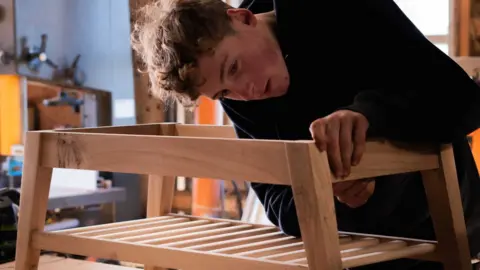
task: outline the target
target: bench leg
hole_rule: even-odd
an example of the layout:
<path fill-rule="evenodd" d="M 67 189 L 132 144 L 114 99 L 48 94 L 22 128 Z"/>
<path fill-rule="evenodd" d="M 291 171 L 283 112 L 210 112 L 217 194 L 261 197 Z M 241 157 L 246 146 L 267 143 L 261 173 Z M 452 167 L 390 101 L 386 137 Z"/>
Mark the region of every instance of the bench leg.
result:
<path fill-rule="evenodd" d="M 175 184 L 175 177 L 167 177 L 155 175 L 150 175 L 148 181 L 147 209 L 147 218 L 159 216 L 167 214 L 171 212 L 173 201 L 174 192 Z M 161 267 L 151 266 L 144 266 L 144 270 L 168 270 Z"/>
<path fill-rule="evenodd" d="M 438 245 L 439 254 L 443 261 L 445 270 L 468 270 L 472 269 L 469 249 L 463 210 L 452 147 L 446 146 L 440 150 L 440 169 L 426 171 L 422 172 L 423 182 L 428 200 L 429 208 L 432 218 Z"/>
<path fill-rule="evenodd" d="M 19 214 L 18 234 L 16 248 L 15 270 L 33 270 L 38 268 L 40 254 L 40 250 L 31 247 L 32 235 L 35 232 L 44 230 L 50 185 L 52 173 L 52 168 L 48 168 L 40 167 L 40 134 L 31 133 L 33 134 L 27 134 L 25 148 L 23 173 L 21 183 L 21 194 Z"/>
<path fill-rule="evenodd" d="M 287 145 L 287 154 L 290 176 L 299 223 L 306 252 L 309 270 L 319 270 L 323 269 L 334 270 L 342 270 L 342 265 L 335 209 L 331 175 L 327 157 L 325 152 L 319 155 L 316 148 L 300 144 L 298 145 Z"/>

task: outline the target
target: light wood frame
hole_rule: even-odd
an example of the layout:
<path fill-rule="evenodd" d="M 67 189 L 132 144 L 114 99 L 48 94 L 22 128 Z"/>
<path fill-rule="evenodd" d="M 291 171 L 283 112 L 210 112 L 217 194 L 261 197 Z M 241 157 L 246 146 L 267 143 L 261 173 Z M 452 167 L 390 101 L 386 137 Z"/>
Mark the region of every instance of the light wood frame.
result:
<path fill-rule="evenodd" d="M 434 147 L 405 147 L 388 142 L 377 141 L 368 143 L 362 160 L 347 179 L 337 179 L 331 175 L 326 154 L 318 151 L 312 141 L 236 140 L 232 126 L 202 126 L 168 123 L 52 131 L 29 131 L 26 136 L 24 172 L 22 182 L 16 261 L 15 270 L 29 270 L 38 268 L 40 250 L 46 250 L 127 261 L 143 264 L 149 269 L 167 268 L 197 270 L 226 269 L 234 270 L 255 269 L 270 270 L 325 269 L 334 270 L 402 258 L 442 261 L 446 270 L 466 270 L 471 268 L 464 220 L 452 149 L 450 145 Z M 341 232 L 337 228 L 331 183 L 421 170 L 436 231 L 438 242 Z M 150 175 L 149 182 L 147 219 L 137 220 L 44 233 L 44 222 L 52 168 L 85 169 Z M 251 181 L 292 186 L 303 240 L 285 235 L 275 227 L 228 220 L 170 214 L 174 187 L 174 176 L 194 176 Z"/>

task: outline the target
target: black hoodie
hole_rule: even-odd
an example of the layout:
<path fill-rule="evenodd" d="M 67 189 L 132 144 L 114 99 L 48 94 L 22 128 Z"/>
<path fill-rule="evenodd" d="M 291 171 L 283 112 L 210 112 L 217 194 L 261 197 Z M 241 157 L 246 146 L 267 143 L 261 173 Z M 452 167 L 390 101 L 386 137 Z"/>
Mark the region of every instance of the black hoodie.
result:
<path fill-rule="evenodd" d="M 239 7 L 246 7 L 257 13 L 275 9 L 277 18 L 276 33 L 289 70 L 291 81 L 288 93 L 283 97 L 257 101 L 242 101 L 222 100 L 222 106 L 233 123 L 239 138 L 297 140 L 312 139 L 308 128 L 314 120 L 325 116 L 339 109 L 348 109 L 365 114 L 370 124 L 367 136 L 409 142 L 453 143 L 454 152 L 472 256 L 480 253 L 480 179 L 466 136 L 480 126 L 480 89 L 462 68 L 424 37 L 392 0 L 323 1 L 273 0 L 247 0 Z M 427 239 L 435 239 L 420 173 L 408 173 L 377 178 L 375 192 L 364 206 L 354 209 L 335 201 L 339 230 Z M 251 183 L 264 207 L 269 220 L 290 235 L 300 236 L 300 232 L 291 187 L 285 186 Z M 388 269 L 411 269 L 405 264 L 412 261 L 402 260 L 388 265 Z M 380 269 L 385 269 L 386 265 L 379 264 Z M 425 264 L 420 269 L 430 267 Z"/>

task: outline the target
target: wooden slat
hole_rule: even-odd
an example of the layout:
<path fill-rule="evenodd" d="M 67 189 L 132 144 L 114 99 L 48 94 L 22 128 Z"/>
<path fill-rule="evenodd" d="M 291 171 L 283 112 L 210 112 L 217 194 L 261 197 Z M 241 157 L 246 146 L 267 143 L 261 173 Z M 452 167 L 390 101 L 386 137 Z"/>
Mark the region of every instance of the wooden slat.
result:
<path fill-rule="evenodd" d="M 79 227 L 70 229 L 60 230 L 56 231 L 56 233 L 62 233 L 73 234 L 86 232 L 94 230 L 111 229 L 129 226 L 135 226 L 147 224 L 165 220 L 168 220 L 174 218 L 171 216 L 160 216 L 162 217 L 158 217 L 146 219 L 138 219 L 120 222 L 101 224 L 102 225 L 91 226 Z"/>
<path fill-rule="evenodd" d="M 375 263 L 398 259 L 399 258 L 406 258 L 414 256 L 418 254 L 430 253 L 435 251 L 435 245 L 427 243 L 424 243 L 405 247 L 393 250 L 384 251 L 380 252 L 374 252 L 356 256 L 344 258 L 343 261 L 343 267 L 348 268 L 360 266 Z"/>
<path fill-rule="evenodd" d="M 339 231 L 339 234 L 342 235 L 347 236 L 353 239 L 366 238 L 372 237 L 373 238 L 381 240 L 381 242 L 386 242 L 394 240 L 400 240 L 410 245 L 415 244 L 425 243 L 436 244 L 437 242 L 438 241 L 427 240 L 423 240 L 411 238 L 388 236 L 372 234 L 368 234 L 349 232 Z"/>
<path fill-rule="evenodd" d="M 217 224 L 222 224 L 222 226 L 220 227 L 207 230 L 195 231 L 179 234 L 167 236 L 161 236 L 161 237 L 149 235 L 147 240 L 138 241 L 138 238 L 133 239 L 131 238 L 120 238 L 119 241 L 128 241 L 135 240 L 136 243 L 149 244 L 160 244 L 169 243 L 176 242 L 174 243 L 182 242 L 186 242 L 190 241 L 194 239 L 204 239 L 209 237 L 211 238 L 227 234 L 238 233 L 247 231 L 248 228 L 252 227 L 247 225 L 227 226 L 223 226 L 223 223 L 213 223 L 204 226 L 209 226 Z"/>

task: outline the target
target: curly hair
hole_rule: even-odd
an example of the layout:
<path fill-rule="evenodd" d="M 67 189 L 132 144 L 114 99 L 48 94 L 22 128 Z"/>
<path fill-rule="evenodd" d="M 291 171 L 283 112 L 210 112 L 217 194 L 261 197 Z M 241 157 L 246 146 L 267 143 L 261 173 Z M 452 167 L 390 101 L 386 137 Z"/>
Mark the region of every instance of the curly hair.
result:
<path fill-rule="evenodd" d="M 164 101 L 170 98 L 179 101 L 184 107 L 195 107 L 199 96 L 198 88 L 203 82 L 198 73 L 198 58 L 203 55 L 213 53 L 217 45 L 226 36 L 234 33 L 227 10 L 232 7 L 221 0 L 157 0 L 142 7 L 137 11 L 131 35 L 132 48 L 142 60 L 145 67 L 144 72 L 148 73 L 152 95 Z"/>

